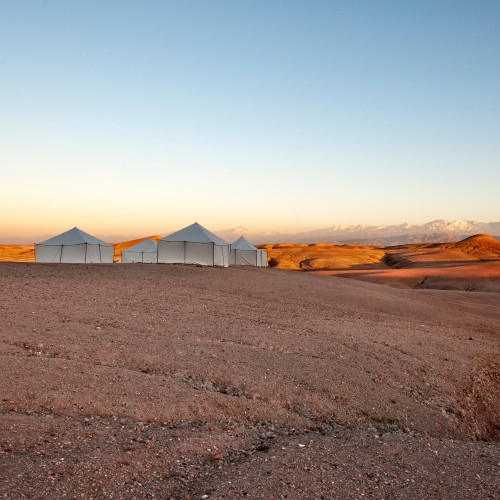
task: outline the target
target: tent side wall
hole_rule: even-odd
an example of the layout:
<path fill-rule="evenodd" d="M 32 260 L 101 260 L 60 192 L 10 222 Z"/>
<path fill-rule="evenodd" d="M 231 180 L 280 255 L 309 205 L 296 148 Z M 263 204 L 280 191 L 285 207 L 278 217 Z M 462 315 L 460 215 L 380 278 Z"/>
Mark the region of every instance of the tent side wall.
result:
<path fill-rule="evenodd" d="M 97 262 L 106 263 L 113 263 L 114 257 L 114 248 L 112 245 L 108 246 L 99 245 L 100 247 L 100 261 Z"/>
<path fill-rule="evenodd" d="M 62 245 L 47 245 L 35 244 L 35 261 L 42 263 L 57 263 L 61 262 Z"/>
<path fill-rule="evenodd" d="M 86 262 L 89 263 L 100 263 L 101 261 L 101 250 L 100 245 L 87 244 L 86 255 Z"/>
<path fill-rule="evenodd" d="M 213 265 L 222 266 L 224 266 L 224 262 L 223 247 L 219 245 L 214 244 L 213 251 Z"/>
<path fill-rule="evenodd" d="M 173 242 L 158 240 L 158 263 L 180 263 L 185 264 L 214 265 L 214 254 L 213 243 L 183 242 Z"/>
<path fill-rule="evenodd" d="M 158 263 L 184 263 L 185 247 L 185 242 L 174 242 L 158 240 L 158 245 L 157 253 L 158 259 Z"/>
<path fill-rule="evenodd" d="M 133 263 L 142 262 L 142 252 L 138 252 L 130 251 L 123 250 L 121 256 L 121 262 L 124 263 Z"/>
<path fill-rule="evenodd" d="M 232 265 L 242 265 L 259 266 L 259 250 L 247 250 L 231 249 L 231 255 Z"/>
<path fill-rule="evenodd" d="M 75 245 L 43 245 L 39 244 L 35 245 L 36 251 L 36 262 L 47 263 L 113 263 L 113 247 L 96 244 L 91 244 L 83 243 Z"/>
<path fill-rule="evenodd" d="M 261 264 L 259 264 L 263 267 L 267 267 L 267 252 L 263 251 L 260 251 L 261 257 Z"/>
<path fill-rule="evenodd" d="M 215 265 L 214 259 L 215 261 L 214 243 L 185 242 L 185 264 L 194 264 L 210 266 Z"/>
<path fill-rule="evenodd" d="M 230 245 L 214 245 L 214 265 L 224 267 L 228 267 L 230 262 Z"/>
<path fill-rule="evenodd" d="M 201 265 L 208 266 L 220 266 L 227 267 L 229 264 L 229 245 L 217 245 L 213 243 L 187 242 L 173 242 L 158 240 L 158 255 L 157 259 L 158 263 L 180 263 Z"/>
<path fill-rule="evenodd" d="M 157 263 L 157 252 L 139 252 L 124 250 L 122 253 L 122 263 Z"/>
<path fill-rule="evenodd" d="M 157 263 L 157 252 L 142 252 L 142 262 L 145 263 Z"/>
<path fill-rule="evenodd" d="M 114 250 L 113 246 L 107 246 L 96 244 L 87 244 L 86 254 L 86 258 L 85 262 L 90 263 L 113 263 Z"/>
<path fill-rule="evenodd" d="M 60 263 L 84 263 L 88 262 L 87 257 L 87 246 L 86 242 L 81 244 L 73 245 L 62 245 L 61 258 Z"/>
<path fill-rule="evenodd" d="M 224 267 L 229 267 L 230 261 L 230 245 L 214 245 L 214 260 L 213 258 L 214 264 L 212 265 Z"/>

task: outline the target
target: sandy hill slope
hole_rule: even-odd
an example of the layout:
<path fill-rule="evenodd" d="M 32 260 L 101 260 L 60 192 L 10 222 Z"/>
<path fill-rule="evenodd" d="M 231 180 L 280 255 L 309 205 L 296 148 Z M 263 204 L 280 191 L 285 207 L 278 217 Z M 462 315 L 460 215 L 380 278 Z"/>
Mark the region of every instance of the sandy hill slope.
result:
<path fill-rule="evenodd" d="M 486 234 L 478 234 L 467 238 L 466 238 L 456 244 L 461 246 L 465 245 L 469 245 L 474 247 L 481 246 L 486 247 L 495 248 L 500 250 L 500 241 L 499 241 L 493 237 Z"/>
<path fill-rule="evenodd" d="M 392 286 L 500 292 L 500 242 L 488 235 L 477 235 L 459 242 L 443 243 L 409 244 L 389 247 L 379 246 L 319 244 L 305 245 L 281 244 L 264 246 L 268 254 L 270 266 L 283 269 L 310 271 L 375 282 Z"/>
<path fill-rule="evenodd" d="M 455 246 L 465 253 L 476 256 L 482 260 L 495 260 L 500 258 L 500 241 L 488 235 L 480 234 L 465 239 L 455 244 Z"/>
<path fill-rule="evenodd" d="M 9 497 L 61 498 L 65 496 L 93 498 L 241 498 L 333 498 L 424 498 L 489 498 L 498 494 L 499 383 L 498 310 L 490 301 L 493 294 L 400 290 L 356 281 L 274 269 L 229 269 L 158 265 L 145 266 L 21 264 L 1 263 L 0 388 L 0 492 Z"/>
<path fill-rule="evenodd" d="M 0 262 L 35 262 L 35 249 L 34 245 L 0 245 Z"/>
<path fill-rule="evenodd" d="M 381 264 L 381 261 L 385 254 L 385 249 L 370 246 L 348 245 L 318 244 L 306 245 L 284 244 L 276 244 L 274 245 L 266 245 L 262 247 L 267 252 L 271 267 L 294 270 L 305 269 L 303 270 L 346 268 L 354 266 Z"/>

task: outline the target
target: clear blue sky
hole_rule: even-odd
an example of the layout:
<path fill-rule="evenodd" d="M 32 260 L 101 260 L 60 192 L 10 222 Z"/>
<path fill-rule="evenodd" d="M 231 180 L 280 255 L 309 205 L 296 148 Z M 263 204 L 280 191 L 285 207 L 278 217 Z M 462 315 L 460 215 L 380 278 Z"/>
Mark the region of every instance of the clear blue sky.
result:
<path fill-rule="evenodd" d="M 253 230 L 301 230 L 341 224 L 423 223 L 436 218 L 500 221 L 500 1 L 314 1 L 272 0 L 134 1 L 0 0 L 0 211 L 0 238 L 54 234 L 76 225 L 95 234 L 145 235 L 175 230 L 196 220 L 213 230 L 243 225 Z"/>

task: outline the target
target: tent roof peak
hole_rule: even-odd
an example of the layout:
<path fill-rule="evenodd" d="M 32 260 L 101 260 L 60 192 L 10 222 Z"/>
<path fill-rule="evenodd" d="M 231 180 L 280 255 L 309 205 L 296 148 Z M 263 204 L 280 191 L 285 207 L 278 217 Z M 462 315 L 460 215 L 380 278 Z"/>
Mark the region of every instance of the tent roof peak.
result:
<path fill-rule="evenodd" d="M 161 239 L 160 241 L 192 242 L 209 243 L 213 243 L 219 245 L 227 245 L 229 244 L 219 237 L 202 226 L 197 222 L 196 222 L 176 232 L 170 234 Z"/>
<path fill-rule="evenodd" d="M 111 245 L 81 230 L 75 226 L 71 229 L 58 235 L 51 238 L 38 244 L 41 245 L 68 245 L 89 244 L 107 246 L 111 246 Z"/>

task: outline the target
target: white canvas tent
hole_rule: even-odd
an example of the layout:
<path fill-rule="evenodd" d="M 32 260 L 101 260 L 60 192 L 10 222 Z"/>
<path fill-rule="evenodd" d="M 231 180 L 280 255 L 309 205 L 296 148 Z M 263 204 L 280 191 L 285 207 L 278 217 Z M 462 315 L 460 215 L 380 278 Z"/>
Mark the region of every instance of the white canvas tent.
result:
<path fill-rule="evenodd" d="M 113 258 L 114 250 L 113 246 L 74 227 L 74 228 L 59 235 L 42 242 L 35 245 L 36 258 L 36 262 L 49 263 L 113 263 Z"/>
<path fill-rule="evenodd" d="M 188 227 L 164 237 L 158 241 L 158 263 L 175 263 L 196 264 L 210 266 L 219 266 L 228 267 L 229 263 L 230 245 L 226 242 L 197 223 L 188 226 Z"/>
<path fill-rule="evenodd" d="M 267 253 L 258 249 L 253 245 L 243 236 L 242 236 L 231 245 L 230 265 L 249 265 L 261 267 L 267 267 Z"/>
<path fill-rule="evenodd" d="M 121 262 L 124 263 L 157 263 L 157 243 L 150 238 L 149 238 L 137 244 L 122 251 L 122 255 Z"/>

